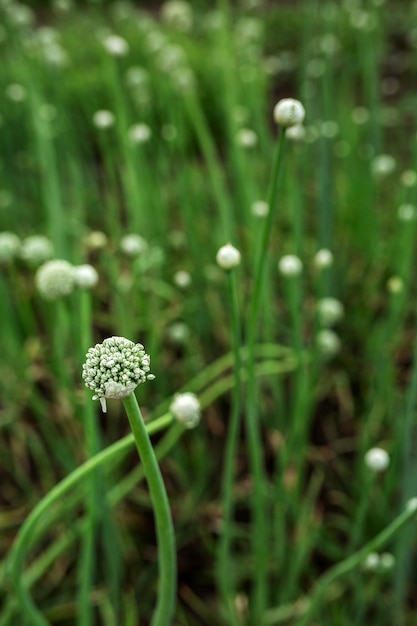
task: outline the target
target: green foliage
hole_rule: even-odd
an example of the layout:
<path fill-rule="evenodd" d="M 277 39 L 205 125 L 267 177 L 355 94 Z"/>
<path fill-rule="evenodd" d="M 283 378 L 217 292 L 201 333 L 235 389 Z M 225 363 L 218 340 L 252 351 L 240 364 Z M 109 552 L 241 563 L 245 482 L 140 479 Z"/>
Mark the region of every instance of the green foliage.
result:
<path fill-rule="evenodd" d="M 267 539 L 265 624 L 301 624 L 312 592 L 320 595 L 314 624 L 413 625 L 415 531 L 400 525 L 377 549 L 395 554 L 395 567 L 386 571 L 367 569 L 353 556 L 387 527 L 415 494 L 417 369 L 415 341 L 415 280 L 417 160 L 414 79 L 417 11 L 396 4 L 307 1 L 294 3 L 192 3 L 192 22 L 164 18 L 160 3 L 75 3 L 66 10 L 62 3 L 0 3 L 0 232 L 19 236 L 46 235 L 53 244 L 53 258 L 95 266 L 100 280 L 90 291 L 78 288 L 62 299 L 44 301 L 35 284 L 39 264 L 11 251 L 0 236 L 0 305 L 2 356 L 0 360 L 1 496 L 0 626 L 25 623 L 6 564 L 19 528 L 37 505 L 89 458 L 102 459 L 88 479 L 75 481 L 37 523 L 23 566 L 30 596 L 49 624 L 145 624 L 153 612 L 156 571 L 154 520 L 148 490 L 130 442 L 115 443 L 129 430 L 117 400 L 108 400 L 108 414 L 102 416 L 80 377 L 87 348 L 114 334 L 144 344 L 157 380 L 138 389 L 138 399 L 149 427 L 165 413 L 178 390 L 196 392 L 205 410 L 199 428 L 187 433 L 166 422 L 154 437 L 172 509 L 178 548 L 179 578 L 176 625 L 256 624 L 259 546 L 253 536 L 257 502 L 264 506 Z M 280 97 L 298 97 L 306 108 L 305 139 L 288 141 L 270 235 L 259 265 L 264 218 L 253 213 L 253 203 L 267 200 L 277 136 L 271 111 Z M 230 281 L 215 264 L 217 249 L 229 241 L 241 251 L 242 263 Z M 317 315 L 317 302 L 332 297 L 343 303 L 344 315 L 329 329 Z M 365 466 L 365 452 L 378 446 L 390 453 L 390 466 L 378 475 Z M 277 269 L 283 255 L 298 255 L 304 267 L 300 276 L 283 276 Z M 256 267 L 261 267 L 260 317 L 249 326 Z M 322 248 L 333 252 L 333 264 L 320 267 L 315 254 Z M 218 548 L 225 535 L 233 559 L 230 577 L 226 557 Z M 375 156 L 392 155 L 395 169 L 383 171 Z M 124 236 L 140 235 L 144 249 L 131 250 Z M 111 445 L 118 450 L 117 462 L 105 461 Z M 233 488 L 225 486 L 225 465 L 232 471 Z M 123 51 L 119 56 L 107 52 L 106 44 Z M 253 458 L 262 465 L 256 476 Z"/>

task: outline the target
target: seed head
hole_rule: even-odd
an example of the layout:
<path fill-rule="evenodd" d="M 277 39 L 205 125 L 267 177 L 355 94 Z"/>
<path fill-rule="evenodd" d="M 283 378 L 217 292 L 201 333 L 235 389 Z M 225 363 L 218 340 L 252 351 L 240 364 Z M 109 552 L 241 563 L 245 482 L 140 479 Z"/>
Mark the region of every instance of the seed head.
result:
<path fill-rule="evenodd" d="M 148 245 L 145 239 L 139 235 L 133 233 L 126 235 L 121 239 L 120 244 L 121 249 L 126 255 L 131 257 L 135 257 L 139 255 L 146 250 Z"/>
<path fill-rule="evenodd" d="M 75 285 L 80 288 L 85 289 L 90 289 L 94 287 L 98 282 L 98 274 L 96 270 L 92 265 L 88 264 L 83 264 L 73 268 L 74 278 Z"/>
<path fill-rule="evenodd" d="M 280 273 L 285 277 L 295 277 L 300 275 L 302 271 L 303 267 L 302 262 L 298 256 L 292 255 L 285 255 L 279 260 L 278 267 Z"/>
<path fill-rule="evenodd" d="M 340 350 L 341 346 L 341 342 L 339 337 L 333 330 L 329 329 L 322 329 L 317 333 L 316 338 L 316 342 L 319 349 L 322 355 L 326 358 L 330 358 L 336 355 Z"/>
<path fill-rule="evenodd" d="M 387 469 L 390 462 L 390 458 L 387 452 L 383 449 L 375 447 L 370 449 L 365 455 L 365 463 L 368 467 L 368 468 L 377 473 L 381 472 Z"/>
<path fill-rule="evenodd" d="M 323 249 L 318 250 L 314 257 L 314 263 L 318 270 L 324 269 L 330 267 L 333 263 L 333 255 L 331 251 L 325 248 L 321 248 Z"/>
<path fill-rule="evenodd" d="M 109 128 L 113 126 L 115 122 L 115 116 L 111 111 L 102 109 L 104 110 L 99 110 L 94 113 L 93 118 L 93 123 L 96 127 L 101 129 L 105 129 Z"/>
<path fill-rule="evenodd" d="M 50 239 L 42 235 L 33 235 L 24 239 L 22 243 L 21 254 L 22 259 L 31 265 L 35 266 L 39 265 L 52 258 L 54 254 L 54 248 Z"/>
<path fill-rule="evenodd" d="M 201 408 L 200 403 L 196 395 L 190 392 L 185 392 L 187 393 L 176 394 L 173 401 L 170 406 L 170 410 L 174 417 L 187 428 L 191 429 L 198 425 L 201 415 Z"/>
<path fill-rule="evenodd" d="M 114 336 L 106 339 L 101 343 L 88 350 L 82 374 L 86 386 L 96 392 L 92 400 L 100 400 L 103 412 L 106 412 L 106 398 L 120 399 L 129 396 L 138 385 L 148 380 L 154 380 L 154 375 L 150 373 L 150 357 L 145 352 L 143 344 L 137 344 L 123 337 Z"/>
<path fill-rule="evenodd" d="M 317 313 L 319 320 L 322 325 L 327 327 L 332 326 L 338 322 L 342 318 L 344 314 L 344 307 L 342 303 L 338 300 L 334 298 L 327 297 L 319 300 L 316 307 Z"/>
<path fill-rule="evenodd" d="M 217 253 L 216 258 L 217 263 L 223 270 L 229 271 L 239 265 L 241 261 L 241 255 L 238 249 L 233 246 L 232 244 L 228 243 L 220 248 Z"/>
<path fill-rule="evenodd" d="M 0 234 L 0 263 L 7 263 L 11 261 L 17 257 L 20 251 L 21 246 L 21 242 L 18 236 L 11 232 L 6 231 L 1 233 Z"/>
<path fill-rule="evenodd" d="M 73 266 L 68 262 L 64 260 L 51 260 L 43 264 L 37 271 L 35 278 L 35 282 L 38 290 L 42 296 L 49 300 L 54 300 L 70 294 L 74 288 L 74 275 Z"/>
<path fill-rule="evenodd" d="M 285 128 L 297 125 L 302 124 L 305 116 L 305 110 L 300 101 L 290 98 L 286 98 L 279 101 L 275 106 L 273 114 L 276 123 Z"/>
<path fill-rule="evenodd" d="M 109 35 L 103 40 L 103 44 L 108 53 L 113 56 L 118 57 L 126 56 L 129 51 L 129 45 L 127 41 L 123 38 L 117 35 Z"/>

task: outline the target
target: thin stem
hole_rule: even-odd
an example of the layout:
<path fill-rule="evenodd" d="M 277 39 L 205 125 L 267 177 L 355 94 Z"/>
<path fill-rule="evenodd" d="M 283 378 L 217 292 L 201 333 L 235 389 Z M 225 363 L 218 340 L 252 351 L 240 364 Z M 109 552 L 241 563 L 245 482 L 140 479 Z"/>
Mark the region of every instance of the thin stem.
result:
<path fill-rule="evenodd" d="M 231 415 L 225 453 L 224 470 L 222 486 L 223 490 L 222 499 L 223 523 L 223 530 L 220 540 L 218 560 L 219 574 L 219 579 L 222 593 L 227 605 L 229 621 L 232 626 L 238 622 L 233 600 L 236 580 L 233 574 L 232 559 L 232 554 L 233 500 L 233 480 L 240 425 L 242 379 L 241 372 L 241 327 L 239 309 L 239 301 L 236 277 L 236 273 L 233 271 L 228 274 L 228 284 L 231 304 L 232 316 L 233 347 L 234 361 L 234 382 Z"/>
<path fill-rule="evenodd" d="M 176 553 L 174 529 L 167 495 L 162 476 L 135 395 L 132 394 L 122 400 L 126 411 L 144 469 L 150 492 L 155 517 L 158 547 L 159 547 L 159 577 L 157 605 L 151 622 L 151 626 L 166 626 L 170 624 L 175 607 L 176 587 Z"/>
<path fill-rule="evenodd" d="M 320 604 L 326 591 L 335 580 L 348 573 L 362 564 L 370 553 L 378 550 L 384 545 L 398 532 L 417 516 L 417 507 L 409 507 L 397 517 L 382 531 L 359 550 L 344 560 L 333 567 L 319 579 L 314 589 L 306 612 L 300 622 L 299 626 L 303 626 L 310 622 Z"/>
<path fill-rule="evenodd" d="M 261 432 L 258 416 L 259 412 L 255 370 L 255 352 L 264 272 L 268 242 L 270 237 L 277 200 L 285 148 L 285 131 L 282 131 L 278 140 L 275 154 L 273 170 L 268 197 L 269 212 L 265 220 L 260 242 L 256 253 L 253 291 L 250 305 L 247 332 L 248 350 L 248 399 L 246 415 L 246 422 L 249 457 L 254 481 L 252 499 L 253 527 L 254 569 L 256 573 L 253 612 L 253 623 L 259 623 L 265 610 L 267 599 L 268 531 L 267 533 L 266 488 L 266 476 L 263 462 Z"/>

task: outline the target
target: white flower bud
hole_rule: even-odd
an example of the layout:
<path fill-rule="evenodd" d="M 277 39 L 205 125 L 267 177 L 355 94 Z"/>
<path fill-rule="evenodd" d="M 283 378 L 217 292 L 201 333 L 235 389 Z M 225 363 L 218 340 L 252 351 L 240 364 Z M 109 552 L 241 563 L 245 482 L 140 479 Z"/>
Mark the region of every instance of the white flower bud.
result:
<path fill-rule="evenodd" d="M 331 251 L 327 249 L 323 248 L 323 249 L 318 250 L 314 257 L 314 263 L 317 268 L 321 270 L 332 266 L 333 262 L 333 255 Z"/>
<path fill-rule="evenodd" d="M 251 206 L 251 211 L 253 216 L 261 218 L 266 217 L 269 211 L 269 206 L 267 202 L 260 200 L 253 202 Z"/>
<path fill-rule="evenodd" d="M 7 263 L 11 261 L 17 257 L 20 251 L 21 247 L 21 242 L 18 236 L 11 232 L 6 231 L 1 233 L 0 234 L 0 263 Z"/>
<path fill-rule="evenodd" d="M 369 469 L 377 473 L 381 472 L 387 469 L 390 463 L 390 459 L 388 453 L 383 449 L 375 447 L 370 449 L 365 455 L 365 463 Z"/>
<path fill-rule="evenodd" d="M 129 396 L 140 383 L 156 378 L 150 372 L 150 357 L 145 352 L 143 344 L 137 344 L 123 337 L 114 336 L 104 340 L 103 342 L 88 350 L 82 374 L 86 386 L 95 392 L 93 400 L 99 399 L 104 413 L 106 411 L 106 398 L 120 399 Z"/>
<path fill-rule="evenodd" d="M 108 241 L 107 237 L 104 232 L 98 231 L 92 231 L 87 234 L 85 239 L 85 243 L 87 247 L 93 250 L 103 248 L 107 245 Z"/>
<path fill-rule="evenodd" d="M 374 571 L 378 569 L 380 564 L 380 559 L 379 554 L 375 552 L 370 552 L 367 556 L 363 564 L 363 567 L 367 570 Z"/>
<path fill-rule="evenodd" d="M 400 205 L 397 212 L 397 216 L 400 221 L 405 222 L 410 222 L 416 219 L 417 214 L 417 210 L 415 205 L 407 203 Z"/>
<path fill-rule="evenodd" d="M 385 552 L 380 555 L 380 566 L 382 570 L 387 571 L 392 570 L 395 564 L 395 557 L 391 553 Z"/>
<path fill-rule="evenodd" d="M 110 111 L 106 110 L 99 110 L 94 113 L 93 118 L 93 123 L 96 127 L 101 129 L 105 129 L 109 128 L 113 126 L 115 122 L 115 118 L 114 114 Z"/>
<path fill-rule="evenodd" d="M 302 260 L 301 262 L 300 258 L 294 255 L 285 255 L 279 260 L 278 267 L 280 273 L 285 277 L 295 277 L 300 275 L 302 271 L 303 267 Z"/>
<path fill-rule="evenodd" d="M 176 286 L 182 289 L 186 289 L 190 286 L 192 281 L 190 273 L 184 270 L 178 270 L 174 275 L 173 279 Z"/>
<path fill-rule="evenodd" d="M 189 31 L 192 25 L 193 17 L 192 8 L 190 4 L 182 0 L 169 0 L 162 5 L 161 14 L 163 20 L 175 28 L 184 32 Z"/>
<path fill-rule="evenodd" d="M 305 140 L 306 136 L 306 129 L 304 125 L 302 124 L 296 124 L 287 128 L 286 134 L 287 138 L 293 141 L 298 142 Z"/>
<path fill-rule="evenodd" d="M 336 355 L 340 350 L 341 346 L 341 342 L 339 337 L 333 330 L 329 329 L 323 329 L 318 332 L 316 336 L 316 342 L 319 349 L 322 355 L 326 358 L 330 358 Z"/>
<path fill-rule="evenodd" d="M 228 243 L 221 247 L 218 251 L 216 255 L 216 260 L 218 265 L 223 269 L 227 271 L 231 270 L 239 265 L 241 261 L 241 255 L 238 249 L 233 246 L 232 244 Z"/>
<path fill-rule="evenodd" d="M 33 235 L 24 239 L 22 243 L 21 254 L 21 258 L 29 264 L 34 265 L 38 265 L 52 258 L 54 254 L 54 248 L 52 242 L 46 236 L 40 235 Z"/>
<path fill-rule="evenodd" d="M 90 289 L 96 286 L 98 282 L 98 274 L 95 268 L 89 264 L 84 264 L 82 265 L 76 266 L 73 268 L 74 276 L 74 281 L 76 286 L 83 289 Z"/>
<path fill-rule="evenodd" d="M 20 102 L 24 101 L 27 97 L 27 91 L 25 87 L 20 84 L 14 83 L 6 86 L 6 94 L 8 98 L 14 102 Z"/>
<path fill-rule="evenodd" d="M 382 155 L 375 156 L 371 164 L 371 168 L 373 173 L 376 177 L 382 178 L 387 176 L 393 172 L 396 166 L 396 162 L 394 158 L 390 155 L 386 154 L 380 154 Z"/>
<path fill-rule="evenodd" d="M 129 45 L 127 41 L 121 37 L 117 35 L 109 35 L 103 40 L 103 44 L 108 53 L 113 56 L 126 56 L 129 51 Z"/>
<path fill-rule="evenodd" d="M 292 98 L 286 98 L 281 100 L 275 105 L 273 113 L 274 119 L 276 123 L 285 128 L 297 125 L 302 124 L 305 116 L 305 110 L 300 101 Z"/>
<path fill-rule="evenodd" d="M 251 148 L 256 145 L 258 141 L 258 137 L 256 133 L 252 129 L 244 128 L 239 130 L 236 136 L 236 140 L 239 145 L 244 148 Z"/>
<path fill-rule="evenodd" d="M 54 300 L 70 294 L 74 288 L 74 279 L 73 266 L 68 262 L 64 260 L 51 260 L 42 265 L 37 271 L 35 278 L 35 282 L 38 290 L 44 298 Z"/>
<path fill-rule="evenodd" d="M 336 323 L 343 317 L 344 313 L 344 308 L 342 303 L 338 299 L 327 297 L 329 298 L 323 298 L 318 301 L 316 307 L 317 314 L 320 322 L 323 326 L 332 326 Z"/>
<path fill-rule="evenodd" d="M 139 235 L 135 234 L 128 234 L 121 239 L 120 244 L 121 249 L 127 256 L 134 257 L 138 256 L 147 249 L 148 245 L 145 239 Z"/>
<path fill-rule="evenodd" d="M 404 289 L 404 282 L 402 278 L 398 276 L 393 276 L 388 279 L 387 284 L 387 288 L 390 293 L 394 295 L 396 295 L 402 293 Z"/>
<path fill-rule="evenodd" d="M 197 397 L 194 393 L 187 392 L 185 393 L 176 394 L 173 401 L 170 406 L 170 410 L 174 417 L 187 428 L 193 428 L 198 425 L 201 415 L 201 408 L 200 403 Z"/>
<path fill-rule="evenodd" d="M 151 137 L 152 133 L 150 128 L 147 124 L 139 123 L 132 126 L 128 129 L 128 135 L 131 142 L 135 144 L 142 144 L 148 142 Z"/>
<path fill-rule="evenodd" d="M 417 173 L 413 170 L 405 170 L 401 175 L 401 182 L 405 187 L 409 188 L 414 187 L 417 183 Z"/>
<path fill-rule="evenodd" d="M 406 510 L 410 511 L 414 511 L 417 510 L 417 497 L 413 497 L 407 501 L 406 506 Z"/>

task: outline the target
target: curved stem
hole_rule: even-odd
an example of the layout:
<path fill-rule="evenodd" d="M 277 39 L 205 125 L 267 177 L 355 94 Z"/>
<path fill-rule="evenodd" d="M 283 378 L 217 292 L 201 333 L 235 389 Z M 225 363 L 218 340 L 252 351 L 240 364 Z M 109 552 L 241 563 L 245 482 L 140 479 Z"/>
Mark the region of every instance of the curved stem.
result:
<path fill-rule="evenodd" d="M 25 558 L 34 537 L 36 528 L 39 522 L 50 508 L 63 497 L 67 490 L 85 478 L 97 467 L 104 463 L 114 459 L 125 450 L 131 447 L 134 437 L 130 434 L 102 451 L 74 471 L 54 487 L 50 491 L 38 504 L 27 518 L 20 530 L 10 556 L 9 564 L 16 593 L 22 610 L 29 619 L 31 626 L 50 626 L 35 605 L 29 593 L 23 575 L 23 569 Z M 149 432 L 156 432 L 170 424 L 173 418 L 168 414 L 146 426 Z"/>
<path fill-rule="evenodd" d="M 159 551 L 159 577 L 157 605 L 151 622 L 151 626 L 168 626 L 171 622 L 175 606 L 176 588 L 176 553 L 174 529 L 167 495 L 162 476 L 135 395 L 133 393 L 122 400 L 127 414 L 148 484 L 152 501 L 156 525 L 157 540 Z"/>

